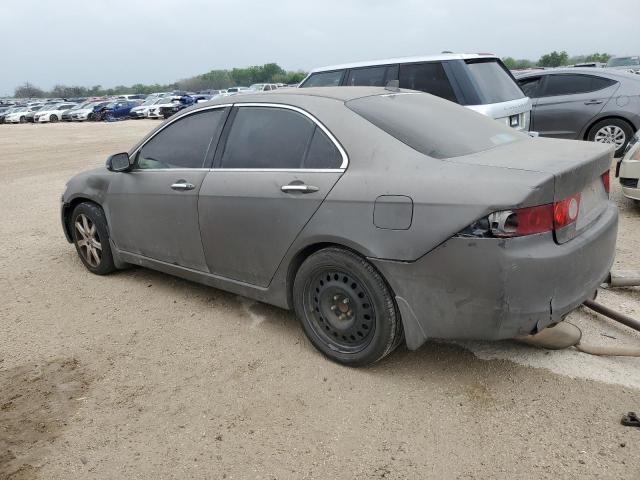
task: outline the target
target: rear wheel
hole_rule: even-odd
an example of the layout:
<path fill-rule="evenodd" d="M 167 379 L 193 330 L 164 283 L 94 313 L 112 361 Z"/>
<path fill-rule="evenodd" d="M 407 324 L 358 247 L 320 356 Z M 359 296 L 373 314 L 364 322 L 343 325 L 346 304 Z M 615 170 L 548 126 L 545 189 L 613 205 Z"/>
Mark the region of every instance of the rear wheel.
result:
<path fill-rule="evenodd" d="M 87 269 L 93 273 L 100 275 L 104 275 L 112 272 L 116 269 L 114 265 L 112 254 L 110 247 L 108 230 L 105 216 L 103 210 L 96 204 L 86 202 L 78 205 L 73 211 L 70 222 L 74 243 L 78 254 L 81 260 Z"/>
<path fill-rule="evenodd" d="M 25 116 L 21 116 L 19 120 L 19 123 L 24 123 L 26 122 L 26 118 Z"/>
<path fill-rule="evenodd" d="M 615 148 L 615 156 L 617 157 L 622 155 L 629 141 L 633 135 L 633 128 L 625 121 L 620 119 L 613 118 L 600 121 L 593 125 L 589 131 L 588 136 L 588 140 L 598 143 L 612 144 Z"/>
<path fill-rule="evenodd" d="M 53 115 L 50 115 L 50 122 L 53 123 L 57 122 L 58 121 L 58 117 L 55 114 L 51 114 Z"/>
<path fill-rule="evenodd" d="M 392 295 L 385 281 L 368 261 L 349 251 L 338 248 L 328 248 L 319 251 L 308 257 L 299 268 L 294 281 L 293 292 L 294 309 L 307 336 L 317 349 L 333 361 L 352 366 L 364 366 L 382 359 L 396 348 L 402 337 L 401 321 L 396 309 Z"/>

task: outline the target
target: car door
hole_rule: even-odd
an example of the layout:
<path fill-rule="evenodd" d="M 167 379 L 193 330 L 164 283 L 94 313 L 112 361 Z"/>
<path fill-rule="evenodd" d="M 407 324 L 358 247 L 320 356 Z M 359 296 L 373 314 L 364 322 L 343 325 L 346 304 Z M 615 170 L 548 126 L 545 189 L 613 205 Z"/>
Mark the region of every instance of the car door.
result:
<path fill-rule="evenodd" d="M 542 136 L 557 138 L 577 139 L 580 133 L 593 117 L 597 115 L 615 92 L 620 84 L 616 82 L 606 78 L 583 74 L 559 73 L 546 75 L 540 90 L 540 95 L 533 105 L 532 114 L 532 130 L 536 131 Z"/>
<path fill-rule="evenodd" d="M 223 134 L 223 144 L 218 147 L 214 167 L 204 180 L 199 196 L 198 207 L 202 241 L 209 270 L 216 275 L 263 287 L 267 286 L 291 244 L 321 204 L 346 167 L 347 158 L 342 148 L 328 130 L 305 112 L 294 107 L 264 104 L 240 104 L 235 107 Z"/>
<path fill-rule="evenodd" d="M 198 192 L 209 169 L 206 158 L 211 145 L 215 143 L 228 112 L 224 106 L 195 112 L 169 123 L 141 146 L 133 155 L 135 167 L 129 172 L 116 174 L 110 185 L 108 192 L 107 206 L 111 236 L 119 249 L 153 259 L 201 271 L 207 271 L 198 223 Z"/>

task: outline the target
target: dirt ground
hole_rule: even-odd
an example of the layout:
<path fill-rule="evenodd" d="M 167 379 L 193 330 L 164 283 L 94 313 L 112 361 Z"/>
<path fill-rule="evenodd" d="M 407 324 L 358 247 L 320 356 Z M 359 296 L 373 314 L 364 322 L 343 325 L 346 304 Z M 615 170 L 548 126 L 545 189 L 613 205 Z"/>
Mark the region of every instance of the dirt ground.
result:
<path fill-rule="evenodd" d="M 511 342 L 428 343 L 415 353 L 402 348 L 373 368 L 354 370 L 331 363 L 314 350 L 289 312 L 138 267 L 102 278 L 88 273 L 64 238 L 59 223 L 59 202 L 66 180 L 79 170 L 102 165 L 107 155 L 126 149 L 157 123 L 149 120 L 105 124 L 0 125 L 0 479 L 225 479 L 386 478 L 391 479 L 640 478 L 640 429 L 620 426 L 620 415 L 631 410 L 640 411 L 640 359 L 602 359 L 573 351 L 547 352 Z M 616 181 L 613 194 L 621 209 L 617 267 L 640 270 L 640 211 L 622 197 Z M 640 338 L 602 318 L 579 310 L 571 316 L 593 343 L 640 344 Z M 603 291 L 602 302 L 640 317 L 640 290 Z"/>

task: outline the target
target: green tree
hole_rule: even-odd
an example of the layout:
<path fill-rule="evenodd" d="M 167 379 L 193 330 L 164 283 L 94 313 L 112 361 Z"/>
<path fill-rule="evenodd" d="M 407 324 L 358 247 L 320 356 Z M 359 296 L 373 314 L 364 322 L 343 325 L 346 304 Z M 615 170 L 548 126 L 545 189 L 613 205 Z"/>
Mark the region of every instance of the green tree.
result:
<path fill-rule="evenodd" d="M 502 60 L 505 65 L 509 70 L 522 69 L 530 68 L 535 66 L 535 62 L 527 59 L 515 59 L 512 57 L 506 57 L 502 59 Z"/>
<path fill-rule="evenodd" d="M 45 92 L 41 89 L 26 81 L 25 83 L 15 88 L 14 93 L 14 97 L 19 98 L 41 98 L 45 96 Z"/>
<path fill-rule="evenodd" d="M 538 65 L 544 67 L 557 67 L 569 64 L 569 59 L 568 55 L 566 51 L 556 52 L 558 51 L 554 51 L 544 55 L 538 60 Z"/>

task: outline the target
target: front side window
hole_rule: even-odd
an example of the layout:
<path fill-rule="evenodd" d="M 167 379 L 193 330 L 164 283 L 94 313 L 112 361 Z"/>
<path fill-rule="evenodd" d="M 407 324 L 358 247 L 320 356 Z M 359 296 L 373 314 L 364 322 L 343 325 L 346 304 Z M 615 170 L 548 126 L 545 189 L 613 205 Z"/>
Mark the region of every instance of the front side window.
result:
<path fill-rule="evenodd" d="M 609 79 L 587 75 L 565 74 L 553 74 L 548 76 L 545 89 L 545 96 L 568 95 L 586 93 L 596 91 L 611 85 L 616 82 Z"/>
<path fill-rule="evenodd" d="M 220 108 L 196 113 L 184 117 L 172 123 L 147 142 L 140 150 L 137 156 L 137 169 L 144 169 L 203 168 L 207 151 L 214 135 L 222 125 L 225 110 Z"/>
<path fill-rule="evenodd" d="M 457 99 L 442 65 L 439 61 L 430 63 L 408 64 L 401 64 L 399 68 L 399 87 L 403 88 L 422 91 L 448 100 L 456 102 Z"/>
<path fill-rule="evenodd" d="M 313 73 L 300 87 L 318 87 L 339 86 L 343 75 L 345 70 L 337 70 L 339 71 L 323 72 Z"/>
<path fill-rule="evenodd" d="M 287 109 L 271 107 L 239 107 L 228 137 L 221 161 L 221 168 L 280 169 L 293 169 L 301 167 L 307 147 L 315 128 L 315 124 L 303 114 Z"/>
<path fill-rule="evenodd" d="M 385 75 L 387 68 L 386 66 L 376 66 L 378 67 L 373 67 L 354 69 L 350 70 L 347 81 L 347 86 L 384 86 Z"/>

